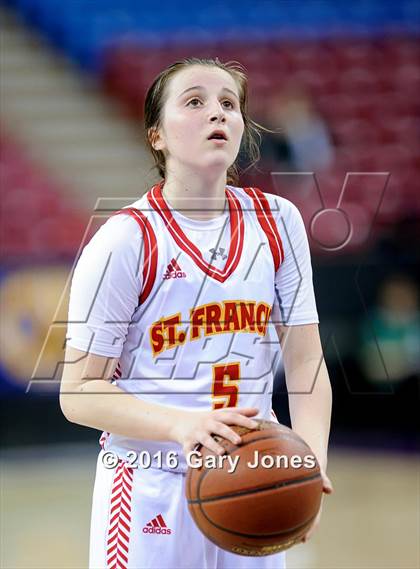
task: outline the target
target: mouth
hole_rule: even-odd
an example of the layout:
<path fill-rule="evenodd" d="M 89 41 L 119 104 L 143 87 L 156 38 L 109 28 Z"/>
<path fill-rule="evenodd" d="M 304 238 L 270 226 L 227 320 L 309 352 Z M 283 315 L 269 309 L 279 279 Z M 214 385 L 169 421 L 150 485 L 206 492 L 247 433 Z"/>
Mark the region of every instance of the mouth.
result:
<path fill-rule="evenodd" d="M 208 138 L 208 140 L 227 141 L 228 139 L 224 131 L 220 130 L 217 130 L 210 134 L 210 135 Z"/>

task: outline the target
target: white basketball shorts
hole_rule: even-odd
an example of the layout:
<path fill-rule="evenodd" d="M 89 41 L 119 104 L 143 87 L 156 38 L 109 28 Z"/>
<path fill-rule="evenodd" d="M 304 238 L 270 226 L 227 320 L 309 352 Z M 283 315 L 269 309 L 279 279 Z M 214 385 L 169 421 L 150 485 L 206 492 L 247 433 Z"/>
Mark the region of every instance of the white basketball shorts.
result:
<path fill-rule="evenodd" d="M 218 547 L 206 538 L 196 526 L 189 512 L 185 494 L 185 474 L 152 468 L 132 468 L 127 462 L 120 460 L 114 469 L 105 468 L 102 461 L 103 449 L 98 457 L 93 498 L 90 536 L 89 569 L 285 569 L 285 552 L 261 557 L 247 557 L 228 552 Z"/>

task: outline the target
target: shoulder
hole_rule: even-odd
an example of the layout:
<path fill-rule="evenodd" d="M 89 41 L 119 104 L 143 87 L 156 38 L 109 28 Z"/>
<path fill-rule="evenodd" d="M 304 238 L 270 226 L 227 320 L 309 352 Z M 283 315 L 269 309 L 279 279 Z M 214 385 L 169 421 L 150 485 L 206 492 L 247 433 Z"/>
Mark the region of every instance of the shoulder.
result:
<path fill-rule="evenodd" d="M 263 191 L 259 188 L 253 187 L 246 187 L 242 188 L 229 186 L 227 187 L 239 198 L 241 202 L 245 204 L 249 207 L 261 207 L 266 210 L 268 207 L 272 214 L 278 222 L 281 218 L 287 224 L 299 222 L 302 218 L 300 211 L 292 201 L 278 195 L 268 193 Z"/>
<path fill-rule="evenodd" d="M 143 239 L 141 224 L 135 215 L 130 214 L 133 212 L 137 212 L 141 213 L 142 208 L 144 208 L 143 197 L 129 205 L 111 214 L 102 224 L 92 237 L 85 247 L 86 250 L 94 249 L 104 251 L 122 251 L 132 249 L 137 250 Z"/>
<path fill-rule="evenodd" d="M 274 194 L 264 193 L 265 198 L 266 198 L 274 217 L 275 217 L 278 222 L 282 220 L 287 226 L 292 225 L 303 223 L 302 215 L 297 207 L 294 203 L 287 199 L 283 197 Z"/>

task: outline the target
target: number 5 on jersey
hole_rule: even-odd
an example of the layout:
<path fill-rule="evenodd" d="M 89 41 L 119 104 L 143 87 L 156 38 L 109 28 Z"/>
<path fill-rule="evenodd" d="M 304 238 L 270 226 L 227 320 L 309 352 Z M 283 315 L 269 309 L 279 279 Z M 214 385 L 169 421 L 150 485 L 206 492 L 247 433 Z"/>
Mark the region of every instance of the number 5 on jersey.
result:
<path fill-rule="evenodd" d="M 214 410 L 226 407 L 237 407 L 238 398 L 240 375 L 240 362 L 234 363 L 213 365 L 212 395 L 213 403 L 213 410 Z"/>

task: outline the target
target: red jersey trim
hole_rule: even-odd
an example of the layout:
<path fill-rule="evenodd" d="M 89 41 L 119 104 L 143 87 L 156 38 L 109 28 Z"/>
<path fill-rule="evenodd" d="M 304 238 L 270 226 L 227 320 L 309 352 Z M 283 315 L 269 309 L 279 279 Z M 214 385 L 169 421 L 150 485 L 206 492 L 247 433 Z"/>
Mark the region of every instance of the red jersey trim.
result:
<path fill-rule="evenodd" d="M 268 201 L 263 192 L 256 188 L 244 188 L 244 190 L 253 200 L 257 218 L 264 232 L 266 233 L 271 251 L 273 256 L 275 271 L 277 271 L 284 259 L 284 253 L 282 241 Z"/>
<path fill-rule="evenodd" d="M 236 268 L 240 260 L 243 248 L 244 238 L 244 226 L 243 213 L 239 201 L 232 192 L 226 189 L 226 196 L 228 201 L 230 216 L 231 238 L 228 257 L 223 271 L 206 262 L 198 248 L 188 239 L 174 218 L 167 203 L 163 197 L 162 192 L 163 183 L 153 187 L 147 195 L 149 202 L 152 207 L 160 216 L 171 235 L 179 247 L 190 256 L 190 257 L 201 270 L 209 276 L 220 282 L 226 281 Z"/>
<path fill-rule="evenodd" d="M 110 433 L 104 431 L 101 435 L 100 440 L 99 438 L 99 443 L 103 450 L 104 449 L 105 451 L 105 444 L 110 435 Z"/>
<path fill-rule="evenodd" d="M 141 293 L 139 299 L 140 304 L 144 303 L 148 297 L 153 287 L 156 278 L 158 258 L 158 250 L 156 237 L 152 227 L 146 216 L 141 211 L 134 208 L 125 208 L 118 211 L 113 215 L 122 214 L 129 215 L 135 219 L 141 229 L 143 237 L 144 249 L 143 278 L 143 284 Z"/>
<path fill-rule="evenodd" d="M 121 378 L 122 372 L 121 367 L 119 361 L 118 363 L 115 370 L 113 375 L 113 379 L 117 379 Z"/>

